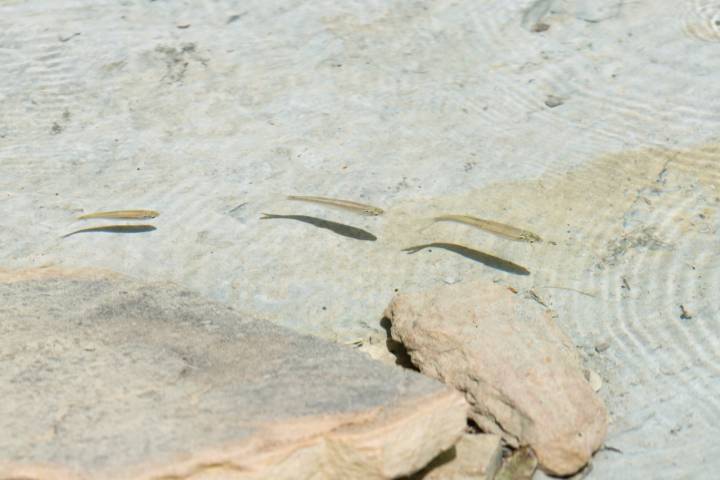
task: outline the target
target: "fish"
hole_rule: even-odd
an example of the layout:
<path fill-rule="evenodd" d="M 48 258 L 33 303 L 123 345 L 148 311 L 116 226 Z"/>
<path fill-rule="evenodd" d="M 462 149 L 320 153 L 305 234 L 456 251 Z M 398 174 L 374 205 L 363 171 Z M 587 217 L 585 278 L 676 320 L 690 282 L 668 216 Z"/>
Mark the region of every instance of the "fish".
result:
<path fill-rule="evenodd" d="M 314 217 L 301 215 L 280 215 L 263 213 L 264 217 L 259 218 L 262 220 L 273 219 L 287 219 L 299 221 L 310 224 L 316 227 L 329 230 L 339 235 L 358 240 L 372 241 L 376 241 L 377 237 L 368 231 L 355 227 Z"/>
<path fill-rule="evenodd" d="M 335 199 L 323 197 L 311 196 L 298 196 L 292 195 L 287 197 L 287 199 L 292 200 L 311 202 L 323 204 L 345 209 L 368 216 L 377 216 L 383 214 L 384 210 L 378 207 L 346 200 Z"/>
<path fill-rule="evenodd" d="M 449 221 L 467 224 L 508 239 L 517 241 L 534 242 L 540 242 L 543 240 L 537 234 L 515 227 L 490 220 L 482 219 L 466 215 L 444 215 L 433 218 L 433 222 Z"/>
<path fill-rule="evenodd" d="M 77 218 L 82 220 L 89 219 L 102 218 L 117 219 L 135 219 L 142 220 L 155 218 L 159 216 L 159 212 L 151 210 L 120 210 L 116 211 L 108 211 L 85 214 Z"/>
<path fill-rule="evenodd" d="M 520 275 L 529 275 L 530 271 L 523 267 L 512 262 L 459 244 L 439 242 L 432 243 L 414 246 L 403 249 L 402 251 L 412 254 L 427 248 L 438 248 L 447 250 L 455 253 L 477 262 L 481 263 L 492 268 L 498 269 L 510 273 Z"/>
<path fill-rule="evenodd" d="M 122 225 L 109 225 L 86 228 L 75 231 L 62 236 L 64 238 L 80 233 L 100 232 L 115 233 L 142 233 L 156 230 L 155 226 L 143 224 L 131 224 L 133 225 L 124 224 Z"/>

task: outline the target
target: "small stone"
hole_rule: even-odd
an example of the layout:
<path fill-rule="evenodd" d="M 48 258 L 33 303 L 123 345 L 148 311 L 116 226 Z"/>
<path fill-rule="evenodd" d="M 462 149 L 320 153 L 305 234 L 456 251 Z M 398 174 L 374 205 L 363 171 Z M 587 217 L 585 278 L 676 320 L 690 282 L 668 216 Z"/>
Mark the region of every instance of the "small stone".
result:
<path fill-rule="evenodd" d="M 494 480 L 531 480 L 536 469 L 538 463 L 537 459 L 532 451 L 529 447 L 525 446 L 520 448 L 507 458 L 495 477 Z"/>
<path fill-rule="evenodd" d="M 597 353 L 601 353 L 609 349 L 610 345 L 609 341 L 604 341 L 595 345 L 595 349 Z"/>
<path fill-rule="evenodd" d="M 586 379 L 591 386 L 594 392 L 598 392 L 602 388 L 603 382 L 601 377 L 595 372 L 593 370 L 587 369 L 585 372 Z"/>
<path fill-rule="evenodd" d="M 500 436 L 491 434 L 465 434 L 454 447 L 440 455 L 423 470 L 411 478 L 419 480 L 492 480 L 502 463 L 502 455 L 503 451 Z"/>
<path fill-rule="evenodd" d="M 535 33 L 538 33 L 546 31 L 551 27 L 547 24 L 542 22 L 538 22 L 531 27 L 531 31 Z"/>
<path fill-rule="evenodd" d="M 554 108 L 559 106 L 563 104 L 564 100 L 561 98 L 557 96 L 553 95 L 548 95 L 548 96 L 545 101 L 545 105 L 550 108 Z"/>
<path fill-rule="evenodd" d="M 510 446 L 528 445 L 532 448 L 543 470 L 554 475 L 570 475 L 583 468 L 603 442 L 607 431 L 608 417 L 606 408 L 585 378 L 579 355 L 569 338 L 556 325 L 551 312 L 536 303 L 515 295 L 504 286 L 482 282 L 472 282 L 443 287 L 427 292 L 397 295 L 386 311 L 386 317 L 390 320 L 392 337 L 406 347 L 413 364 L 423 372 L 463 391 L 471 407 L 468 414 L 483 431 L 500 434 Z"/>

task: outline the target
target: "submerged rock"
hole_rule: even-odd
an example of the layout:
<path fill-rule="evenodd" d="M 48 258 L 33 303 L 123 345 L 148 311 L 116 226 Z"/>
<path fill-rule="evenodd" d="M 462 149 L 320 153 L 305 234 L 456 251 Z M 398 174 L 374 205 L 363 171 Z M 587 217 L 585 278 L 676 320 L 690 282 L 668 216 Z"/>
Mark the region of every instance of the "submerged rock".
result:
<path fill-rule="evenodd" d="M 505 287 L 491 283 L 467 283 L 442 287 L 428 292 L 397 295 L 385 313 L 391 323 L 391 336 L 405 346 L 414 364 L 423 372 L 463 391 L 471 406 L 470 416 L 484 431 L 499 434 L 512 446 L 530 445 L 535 453 L 542 468 L 547 472 L 559 475 L 569 475 L 581 469 L 602 444 L 607 431 L 608 418 L 606 408 L 584 376 L 579 356 L 568 337 L 557 326 L 549 311 L 532 302 L 523 301 Z"/>
<path fill-rule="evenodd" d="M 500 436 L 491 434 L 465 434 L 456 445 L 439 456 L 424 469 L 416 475 L 410 480 L 493 480 L 495 475 L 502 463 L 502 448 Z"/>
<path fill-rule="evenodd" d="M 529 447 L 525 446 L 515 451 L 504 463 L 493 480 L 531 480 L 536 469 L 538 461 L 532 451 Z"/>
<path fill-rule="evenodd" d="M 256 320 L 167 283 L 144 284 L 118 275 L 97 272 L 44 269 L 0 274 L 0 478 L 47 479 L 133 479 L 168 478 L 299 479 L 385 479 L 413 473 L 458 441 L 465 427 L 467 406 L 461 394 L 415 372 L 385 366 L 356 351 Z"/>

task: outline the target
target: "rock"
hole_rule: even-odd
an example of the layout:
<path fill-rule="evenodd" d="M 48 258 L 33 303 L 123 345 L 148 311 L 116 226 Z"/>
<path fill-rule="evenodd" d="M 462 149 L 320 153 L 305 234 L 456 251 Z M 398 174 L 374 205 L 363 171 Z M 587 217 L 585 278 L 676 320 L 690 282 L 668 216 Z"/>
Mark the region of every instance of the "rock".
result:
<path fill-rule="evenodd" d="M 545 101 L 545 105 L 550 108 L 554 108 L 563 105 L 564 101 L 562 98 L 554 95 L 548 95 Z"/>
<path fill-rule="evenodd" d="M 438 456 L 424 469 L 411 478 L 414 480 L 492 480 L 502 463 L 502 448 L 500 436 L 491 434 L 465 434 L 455 446 Z"/>
<path fill-rule="evenodd" d="M 383 365 L 354 350 L 253 319 L 167 283 L 144 284 L 121 276 L 97 271 L 43 269 L 0 273 L 0 478 L 49 479 L 117 479 L 184 478 L 281 479 L 390 478 L 413 473 L 456 442 L 465 429 L 467 404 L 459 393 L 417 373 Z"/>
<path fill-rule="evenodd" d="M 584 377 L 580 359 L 571 342 L 555 323 L 550 312 L 533 302 L 523 301 L 503 286 L 490 283 L 475 282 L 442 287 L 425 293 L 400 294 L 395 297 L 386 312 L 394 339 L 404 344 L 414 364 L 423 372 L 463 391 L 471 406 L 470 416 L 484 431 L 499 434 L 512 446 L 530 445 L 543 469 L 552 474 L 569 475 L 583 467 L 602 444 L 607 430 L 607 410 Z"/>
<path fill-rule="evenodd" d="M 535 33 L 538 33 L 543 32 L 549 30 L 550 26 L 546 23 L 540 22 L 535 24 L 531 27 L 531 31 Z"/>
<path fill-rule="evenodd" d="M 610 346 L 610 345 L 609 341 L 603 341 L 603 342 L 596 344 L 594 348 L 597 353 L 602 353 L 606 351 Z"/>
<path fill-rule="evenodd" d="M 504 463 L 493 480 L 531 480 L 536 469 L 538 461 L 532 451 L 529 447 L 525 446 L 515 451 Z"/>

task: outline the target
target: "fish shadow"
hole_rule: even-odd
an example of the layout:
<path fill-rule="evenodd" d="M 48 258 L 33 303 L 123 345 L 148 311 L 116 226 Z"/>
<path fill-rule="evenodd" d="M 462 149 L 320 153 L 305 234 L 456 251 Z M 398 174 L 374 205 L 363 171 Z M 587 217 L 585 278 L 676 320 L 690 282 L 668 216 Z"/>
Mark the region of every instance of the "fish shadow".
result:
<path fill-rule="evenodd" d="M 327 220 L 315 217 L 302 215 L 279 215 L 263 213 L 264 216 L 260 218 L 261 220 L 274 219 L 285 219 L 294 220 L 310 224 L 318 228 L 329 230 L 336 234 L 357 240 L 368 241 L 376 241 L 377 237 L 368 231 L 355 227 Z"/>
<path fill-rule="evenodd" d="M 428 248 L 438 248 L 447 250 L 472 260 L 483 264 L 489 267 L 493 268 L 517 275 L 529 275 L 530 271 L 523 267 L 507 260 L 467 247 L 461 245 L 449 243 L 437 242 L 409 247 L 402 250 L 409 254 L 413 254 L 421 250 Z"/>
<path fill-rule="evenodd" d="M 129 224 L 125 225 L 114 225 L 94 227 L 77 230 L 62 236 L 61 238 L 66 238 L 77 234 L 84 233 L 102 232 L 109 233 L 113 233 L 132 234 L 148 232 L 156 230 L 156 227 L 149 225 L 134 225 Z"/>

